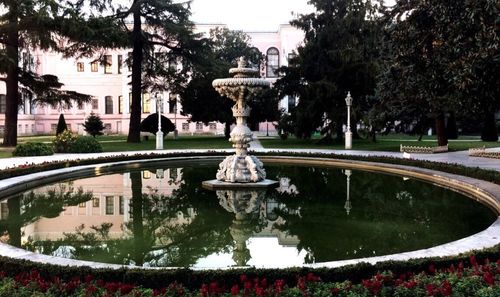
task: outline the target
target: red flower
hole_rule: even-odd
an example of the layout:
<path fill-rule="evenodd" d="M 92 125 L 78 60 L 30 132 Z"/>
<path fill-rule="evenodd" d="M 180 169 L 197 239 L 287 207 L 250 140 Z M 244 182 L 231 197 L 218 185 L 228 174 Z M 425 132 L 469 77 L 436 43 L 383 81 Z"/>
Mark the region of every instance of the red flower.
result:
<path fill-rule="evenodd" d="M 452 293 L 452 288 L 450 283 L 446 280 L 442 283 L 440 290 L 440 291 L 443 296 L 450 296 Z"/>
<path fill-rule="evenodd" d="M 471 266 L 475 266 L 474 267 L 478 265 L 477 261 L 474 255 L 471 255 L 469 258 L 469 259 Z"/>
<path fill-rule="evenodd" d="M 431 264 L 430 266 L 429 264 L 428 270 L 429 274 L 434 275 L 436 271 L 436 270 L 433 264 Z"/>
<path fill-rule="evenodd" d="M 332 296 L 338 296 L 339 292 L 340 294 L 340 289 L 336 288 L 332 288 L 331 290 Z"/>
<path fill-rule="evenodd" d="M 486 272 L 485 274 L 484 272 L 483 279 L 488 285 L 493 286 L 495 283 L 495 279 L 493 275 L 492 276 L 491 272 Z"/>
<path fill-rule="evenodd" d="M 85 276 L 85 283 L 89 283 L 92 282 L 93 278 L 94 279 L 92 275 L 88 274 Z"/>
<path fill-rule="evenodd" d="M 281 293 L 285 284 L 285 281 L 282 279 L 278 280 L 276 280 L 274 285 L 275 289 L 275 290 L 278 294 Z"/>
<path fill-rule="evenodd" d="M 125 295 L 129 293 L 133 290 L 135 286 L 128 284 L 122 284 L 120 287 L 120 293 L 123 295 Z"/>
<path fill-rule="evenodd" d="M 315 282 L 320 281 L 320 277 L 316 276 L 311 272 L 309 272 L 306 277 L 307 281 L 311 282 Z"/>
<path fill-rule="evenodd" d="M 202 296 L 204 297 L 208 297 L 209 296 L 209 292 L 208 287 L 206 284 L 203 284 L 200 291 Z"/>
<path fill-rule="evenodd" d="M 244 275 L 240 275 L 240 279 L 241 283 L 244 283 L 248 281 L 248 280 L 247 276 L 243 274 Z"/>
<path fill-rule="evenodd" d="M 260 297 L 265 296 L 265 291 L 264 289 L 260 287 L 256 287 L 255 290 L 255 294 Z"/>
<path fill-rule="evenodd" d="M 260 283 L 261 287 L 266 288 L 268 287 L 268 283 L 266 278 L 263 278 Z"/>
<path fill-rule="evenodd" d="M 239 289 L 238 285 L 233 285 L 231 289 L 231 294 L 234 296 L 239 294 Z"/>
<path fill-rule="evenodd" d="M 407 289 L 411 289 L 415 287 L 415 285 L 416 287 L 418 283 L 415 281 L 414 280 L 404 283 L 404 285 Z"/>
<path fill-rule="evenodd" d="M 297 286 L 301 291 L 305 291 L 306 290 L 306 286 L 305 279 L 304 277 L 299 277 L 298 281 Z"/>
<path fill-rule="evenodd" d="M 244 289 L 246 290 L 248 290 L 252 289 L 253 285 L 252 282 L 248 281 L 247 280 L 244 284 Z"/>
<path fill-rule="evenodd" d="M 433 284 L 428 284 L 425 286 L 426 290 L 428 296 L 434 296 L 434 291 L 435 289 Z"/>

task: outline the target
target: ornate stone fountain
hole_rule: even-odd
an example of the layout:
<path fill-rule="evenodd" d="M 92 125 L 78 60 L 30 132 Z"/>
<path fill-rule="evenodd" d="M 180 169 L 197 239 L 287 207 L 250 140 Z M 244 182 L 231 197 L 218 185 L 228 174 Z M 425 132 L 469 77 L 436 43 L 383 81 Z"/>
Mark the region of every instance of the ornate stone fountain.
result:
<path fill-rule="evenodd" d="M 220 94 L 229 98 L 237 103 L 232 107 L 233 114 L 236 119 L 236 125 L 230 134 L 230 139 L 235 149 L 235 154 L 227 157 L 220 163 L 218 171 L 216 175 L 216 180 L 207 181 L 203 182 L 203 186 L 211 189 L 222 188 L 254 187 L 268 187 L 276 184 L 277 182 L 265 179 L 266 175 L 262 162 L 256 157 L 248 154 L 249 143 L 253 140 L 253 134 L 246 124 L 250 113 L 250 107 L 245 103 L 251 98 L 258 95 L 264 89 L 269 88 L 270 84 L 266 80 L 256 77 L 259 71 L 255 69 L 247 67 L 245 59 L 241 57 L 238 62 L 238 67 L 229 69 L 229 73 L 233 78 L 217 79 L 213 81 L 212 85 Z"/>

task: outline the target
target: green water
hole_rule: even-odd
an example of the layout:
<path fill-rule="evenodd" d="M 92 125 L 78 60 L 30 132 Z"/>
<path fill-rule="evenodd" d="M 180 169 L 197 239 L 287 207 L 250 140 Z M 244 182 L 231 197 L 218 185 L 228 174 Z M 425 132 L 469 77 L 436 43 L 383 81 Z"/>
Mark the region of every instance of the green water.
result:
<path fill-rule="evenodd" d="M 215 177 L 216 166 L 202 166 L 178 168 L 157 165 L 146 170 L 121 172 L 45 186 L 1 202 L 0 228 L 3 241 L 35 252 L 84 260 L 141 266 L 220 267 L 247 265 L 262 267 L 280 267 L 390 254 L 427 248 L 462 238 L 486 229 L 497 217 L 484 205 L 455 192 L 412 179 L 360 171 L 348 171 L 331 168 L 266 165 L 267 177 L 281 182 L 279 187 L 265 192 L 215 192 L 201 188 L 201 182 Z"/>

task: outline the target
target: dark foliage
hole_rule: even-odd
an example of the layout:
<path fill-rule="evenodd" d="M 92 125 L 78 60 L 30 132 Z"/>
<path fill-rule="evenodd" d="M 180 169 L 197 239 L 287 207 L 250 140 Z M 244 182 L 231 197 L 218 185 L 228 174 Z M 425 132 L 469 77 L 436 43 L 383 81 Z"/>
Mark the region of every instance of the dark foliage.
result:
<path fill-rule="evenodd" d="M 143 120 L 140 125 L 140 131 L 143 132 L 148 132 L 154 134 L 158 133 L 158 113 L 155 113 L 150 115 Z M 162 115 L 161 118 L 161 129 L 163 133 L 164 137 L 166 137 L 169 132 L 173 132 L 175 129 L 175 125 L 166 117 Z"/>

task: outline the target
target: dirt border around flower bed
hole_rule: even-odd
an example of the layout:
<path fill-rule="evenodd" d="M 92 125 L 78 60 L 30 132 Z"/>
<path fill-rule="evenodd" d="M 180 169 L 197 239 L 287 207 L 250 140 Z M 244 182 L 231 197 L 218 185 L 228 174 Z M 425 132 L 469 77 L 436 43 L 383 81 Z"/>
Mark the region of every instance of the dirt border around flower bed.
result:
<path fill-rule="evenodd" d="M 432 170 L 402 165 L 388 164 L 373 162 L 333 159 L 334 158 L 269 156 L 259 156 L 265 163 L 290 163 L 319 166 L 339 167 L 392 174 L 424 180 L 440 186 L 449 188 L 468 195 L 490 207 L 498 216 L 500 212 L 500 185 L 495 184 L 480 180 L 458 175 Z M 196 163 L 210 160 L 214 161 L 222 159 L 222 156 L 208 156 L 201 154 L 199 156 L 179 157 L 162 157 L 154 159 L 139 160 L 131 160 L 100 164 L 85 165 L 58 169 L 10 178 L 3 180 L 0 186 L 0 197 L 4 197 L 8 194 L 18 193 L 33 187 L 61 179 L 62 174 L 65 179 L 93 175 L 99 175 L 121 167 L 135 167 L 145 164 L 161 161 L 167 161 L 175 163 L 190 161 Z M 405 260 L 421 258 L 449 256 L 467 252 L 471 250 L 492 247 L 500 243 L 500 217 L 495 222 L 485 230 L 471 236 L 435 247 L 409 252 L 383 256 L 310 264 L 303 267 L 327 267 L 331 268 L 363 262 L 374 263 L 390 260 Z M 40 263 L 49 263 L 61 265 L 80 266 L 88 266 L 94 268 L 109 268 L 116 269 L 136 267 L 67 259 L 37 254 L 5 244 L 0 244 L 0 255 L 18 259 L 28 260 Z"/>

